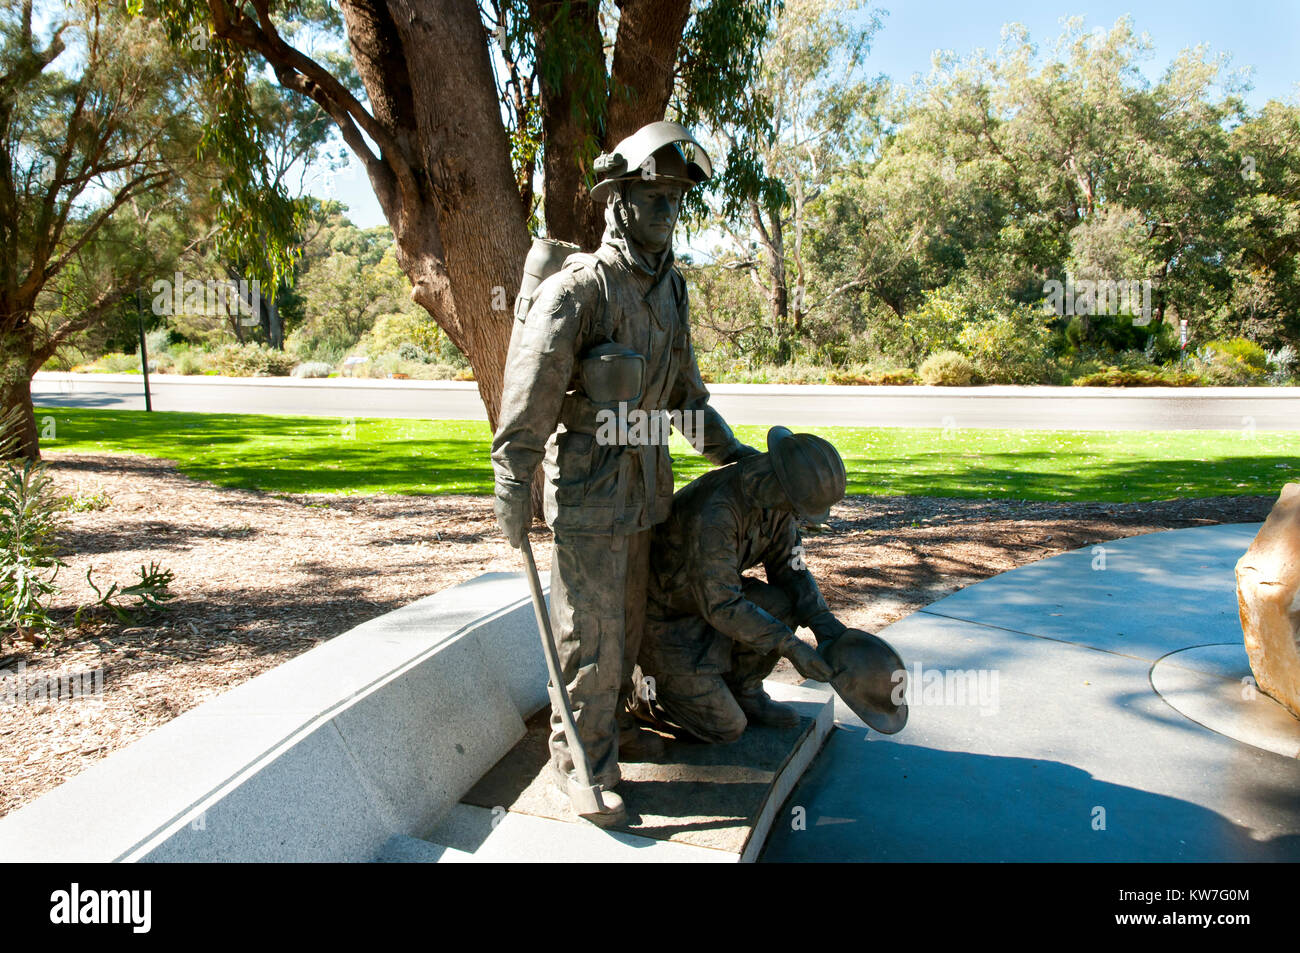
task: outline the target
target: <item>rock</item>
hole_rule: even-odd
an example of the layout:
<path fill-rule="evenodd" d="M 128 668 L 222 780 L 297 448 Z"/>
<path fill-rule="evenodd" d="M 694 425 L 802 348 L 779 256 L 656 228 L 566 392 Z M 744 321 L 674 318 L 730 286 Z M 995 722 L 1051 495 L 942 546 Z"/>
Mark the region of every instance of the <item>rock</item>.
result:
<path fill-rule="evenodd" d="M 1245 646 L 1258 687 L 1300 719 L 1300 483 L 1285 484 L 1276 504 L 1249 549 L 1236 565 L 1239 606 Z"/>

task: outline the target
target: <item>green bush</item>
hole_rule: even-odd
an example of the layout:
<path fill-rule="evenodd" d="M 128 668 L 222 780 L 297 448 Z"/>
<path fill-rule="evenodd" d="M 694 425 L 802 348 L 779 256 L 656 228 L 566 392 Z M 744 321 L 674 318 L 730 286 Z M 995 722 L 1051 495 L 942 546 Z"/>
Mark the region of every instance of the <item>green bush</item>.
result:
<path fill-rule="evenodd" d="M 83 365 L 73 368 L 74 371 L 83 372 L 112 373 L 141 373 L 140 358 L 138 354 L 128 354 L 115 352 L 102 355 L 89 365 Z"/>
<path fill-rule="evenodd" d="M 173 356 L 172 372 L 182 375 L 200 375 L 206 372 L 205 356 L 203 352 L 191 350 L 187 350 Z"/>
<path fill-rule="evenodd" d="M 945 386 L 969 386 L 975 382 L 977 375 L 976 367 L 963 355 L 957 352 L 948 350 L 939 352 L 928 357 L 919 369 L 920 378 L 927 384 Z"/>
<path fill-rule="evenodd" d="M 1268 371 L 1268 355 L 1263 347 L 1242 337 L 1226 340 L 1214 340 L 1204 345 L 1204 350 L 1220 360 L 1239 364 L 1261 372 Z"/>
<path fill-rule="evenodd" d="M 210 356 L 208 366 L 222 375 L 240 377 L 267 376 L 288 376 L 299 362 L 296 356 L 258 344 L 230 344 Z"/>
<path fill-rule="evenodd" d="M 883 385 L 887 386 L 914 385 L 921 383 L 916 372 L 908 368 L 895 368 L 861 373 L 849 370 L 832 370 L 827 376 L 827 380 L 833 384 L 870 385 Z"/>
<path fill-rule="evenodd" d="M 401 360 L 428 364 L 433 362 L 432 358 L 426 350 L 417 344 L 408 341 L 401 344 L 397 352 Z"/>
<path fill-rule="evenodd" d="M 1139 369 L 1112 367 L 1078 377 L 1073 382 L 1073 386 L 1124 387 L 1184 387 L 1195 386 L 1201 383 L 1201 378 L 1197 374 L 1170 369 Z"/>
<path fill-rule="evenodd" d="M 914 311 L 907 314 L 896 324 L 897 332 L 888 336 L 879 334 L 882 352 L 894 359 L 912 366 L 924 359 L 926 355 L 956 347 L 962 327 L 979 313 L 977 306 L 958 290 L 944 287 L 927 293 L 923 304 Z"/>
<path fill-rule="evenodd" d="M 388 352 L 371 358 L 368 362 L 353 366 L 348 374 L 354 377 L 388 379 L 445 380 L 461 379 L 464 369 L 447 364 L 409 360 L 394 352 Z"/>
<path fill-rule="evenodd" d="M 1048 380 L 1051 367 L 1050 345 L 1052 332 L 1040 313 L 1032 307 L 1020 306 L 1009 312 L 964 325 L 958 337 L 959 347 L 976 366 L 982 378 L 991 384 L 1031 384 Z"/>
<path fill-rule="evenodd" d="M 445 364 L 460 368 L 468 366 L 468 362 L 447 336 L 423 309 L 413 311 L 382 314 L 377 317 L 371 329 L 365 333 L 351 350 L 375 358 L 388 353 L 401 353 L 404 347 L 413 355 L 402 359 L 435 364 Z"/>
<path fill-rule="evenodd" d="M 1254 342 L 1241 338 L 1210 341 L 1197 352 L 1195 363 L 1196 369 L 1208 383 L 1218 386 L 1241 386 L 1262 385 L 1267 383 L 1270 371 L 1267 352 Z"/>

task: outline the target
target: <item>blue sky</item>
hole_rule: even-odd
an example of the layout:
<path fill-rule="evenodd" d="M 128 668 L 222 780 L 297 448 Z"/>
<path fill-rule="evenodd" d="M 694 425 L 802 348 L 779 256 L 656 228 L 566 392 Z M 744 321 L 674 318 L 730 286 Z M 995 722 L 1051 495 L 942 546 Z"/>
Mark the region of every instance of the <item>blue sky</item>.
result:
<path fill-rule="evenodd" d="M 1173 57 L 1182 49 L 1207 43 L 1213 53 L 1230 53 L 1232 68 L 1251 67 L 1249 103 L 1256 108 L 1271 98 L 1288 99 L 1300 96 L 1300 0 L 1225 0 L 1197 3 L 1156 0 L 1117 2 L 1066 0 L 1024 0 L 981 3 L 958 0 L 911 0 L 877 4 L 889 12 L 875 40 L 868 66 L 871 73 L 884 73 L 899 83 L 909 82 L 914 74 L 928 72 L 933 51 L 947 48 L 962 57 L 978 48 L 996 50 L 1004 23 L 1022 22 L 1041 49 L 1047 50 L 1060 33 L 1062 17 L 1084 15 L 1086 29 L 1107 28 L 1126 13 L 1132 16 L 1136 31 L 1151 36 L 1153 54 L 1141 67 L 1150 80 L 1156 80 Z M 333 195 L 348 205 L 350 218 L 362 228 L 385 223 L 363 171 L 354 162 L 334 175 Z M 325 195 L 324 181 L 318 177 L 308 191 Z"/>

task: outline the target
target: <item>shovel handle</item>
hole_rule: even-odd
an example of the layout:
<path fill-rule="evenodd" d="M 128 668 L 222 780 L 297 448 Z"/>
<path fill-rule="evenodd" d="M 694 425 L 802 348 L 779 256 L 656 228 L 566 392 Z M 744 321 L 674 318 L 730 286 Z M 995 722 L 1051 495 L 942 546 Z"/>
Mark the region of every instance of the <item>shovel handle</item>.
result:
<path fill-rule="evenodd" d="M 571 783 L 569 792 L 579 814 L 600 813 L 606 811 L 599 786 L 593 785 L 585 750 L 581 742 L 563 678 L 557 650 L 528 535 L 525 533 L 520 546 L 549 674 L 548 690 L 554 706 L 558 708 L 576 774 L 576 784 Z"/>

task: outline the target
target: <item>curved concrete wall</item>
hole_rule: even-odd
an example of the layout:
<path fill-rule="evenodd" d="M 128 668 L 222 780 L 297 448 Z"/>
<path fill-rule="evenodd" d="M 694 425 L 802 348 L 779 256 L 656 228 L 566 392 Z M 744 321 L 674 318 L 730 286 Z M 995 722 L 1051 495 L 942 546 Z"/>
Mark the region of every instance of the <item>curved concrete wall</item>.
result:
<path fill-rule="evenodd" d="M 547 704 L 545 664 L 526 585 L 519 574 L 491 573 L 376 618 L 189 711 L 0 821 L 0 861 L 370 861 L 393 835 L 422 836 L 450 811 L 462 795 L 524 735 L 524 719 Z"/>

